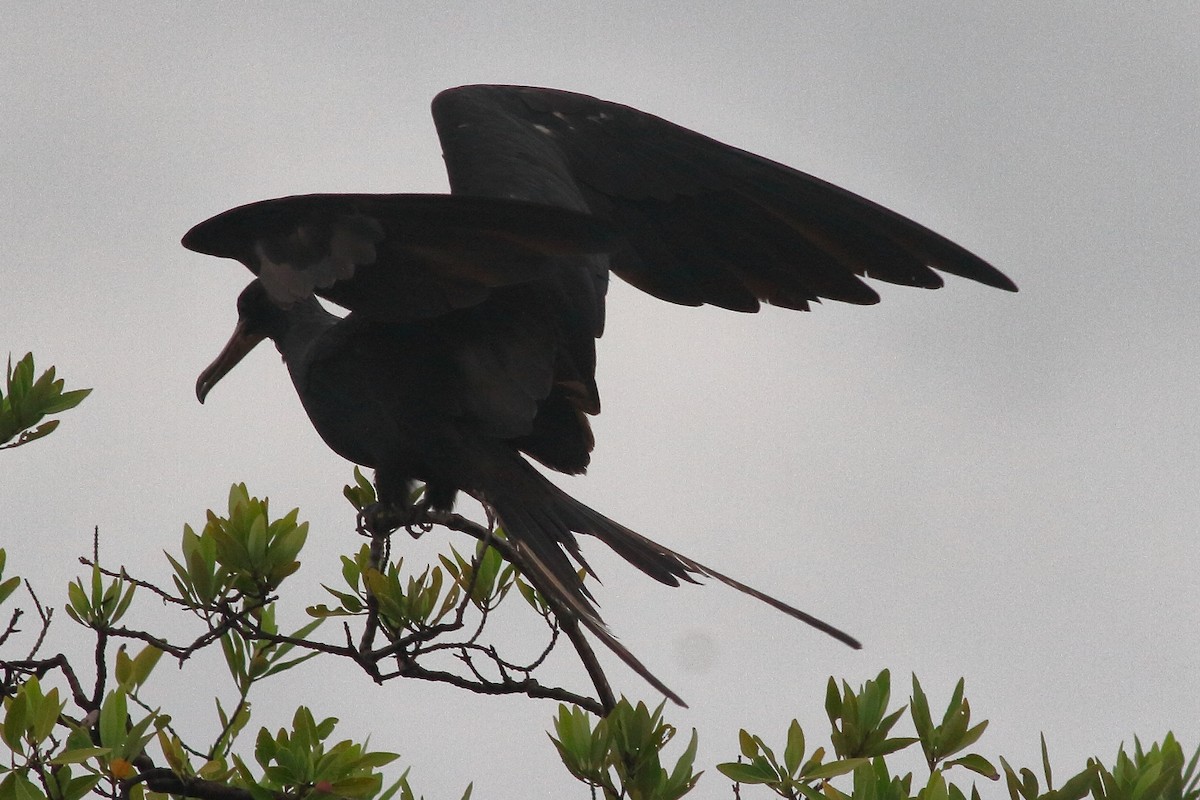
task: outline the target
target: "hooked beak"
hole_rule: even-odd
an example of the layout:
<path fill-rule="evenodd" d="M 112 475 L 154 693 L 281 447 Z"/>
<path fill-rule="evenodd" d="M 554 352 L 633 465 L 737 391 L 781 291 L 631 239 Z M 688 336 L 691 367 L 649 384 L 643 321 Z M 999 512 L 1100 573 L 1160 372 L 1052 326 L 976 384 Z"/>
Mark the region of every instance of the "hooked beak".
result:
<path fill-rule="evenodd" d="M 218 356 L 198 377 L 196 385 L 196 395 L 202 405 L 210 390 L 259 343 L 265 338 L 263 334 L 251 332 L 246 320 L 240 318 L 231 337 Z"/>

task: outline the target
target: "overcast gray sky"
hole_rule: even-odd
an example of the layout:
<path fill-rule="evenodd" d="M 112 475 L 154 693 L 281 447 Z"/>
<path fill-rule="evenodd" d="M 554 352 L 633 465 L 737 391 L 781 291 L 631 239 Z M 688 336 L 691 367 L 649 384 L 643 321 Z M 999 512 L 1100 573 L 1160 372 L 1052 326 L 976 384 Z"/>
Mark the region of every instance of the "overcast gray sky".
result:
<path fill-rule="evenodd" d="M 823 736 L 822 689 L 829 674 L 857 683 L 891 667 L 902 699 L 914 670 L 938 703 L 964 675 L 975 714 L 994 720 L 981 749 L 1032 765 L 1043 730 L 1060 773 L 1172 728 L 1188 747 L 1200 740 L 1200 506 L 1198 200 L 1200 181 L 1200 16 L 1192 3 L 1088 3 L 399 3 L 371 6 L 106 4 L 10 8 L 0 34 L 0 278 L 0 350 L 35 355 L 93 394 L 50 440 L 3 455 L 0 538 L 13 569 L 58 592 L 99 524 L 107 559 L 164 579 L 161 555 L 239 480 L 313 522 L 309 558 L 295 582 L 298 602 L 320 602 L 319 583 L 336 581 L 336 555 L 358 547 L 340 488 L 351 472 L 312 432 L 274 350 L 262 346 L 199 407 L 193 381 L 231 333 L 244 268 L 184 251 L 177 241 L 191 225 L 236 204 L 294 193 L 444 191 L 445 178 L 427 104 L 439 89 L 469 82 L 521 83 L 576 90 L 635 106 L 842 185 L 920 221 L 992 261 L 1022 287 L 1016 296 L 951 278 L 940 292 L 881 286 L 881 305 L 748 315 L 673 307 L 614 284 L 598 374 L 605 405 L 591 475 L 559 483 L 608 516 L 839 624 L 865 641 L 857 653 L 718 585 L 669 591 L 585 542 L 606 583 L 596 592 L 612 628 L 693 707 L 669 712 L 680 729 L 700 728 L 704 764 L 734 755 L 739 725 L 779 740 L 792 716 Z M 284 724 L 298 698 L 379 748 L 400 751 L 426 796 L 454 797 L 473 778 L 480 797 L 555 795 L 571 784 L 543 734 L 555 707 L 396 681 L 382 688 L 329 668 L 304 671 L 255 706 L 261 724 Z M 658 700 L 638 678 L 608 658 L 619 691 Z M 553 675 L 583 690 L 585 676 L 565 657 Z M 204 699 L 210 679 L 195 668 L 178 679 Z M 728 796 L 723 779 L 711 771 L 696 796 Z M 430 558 L 442 535 L 414 545 L 412 559 Z"/>

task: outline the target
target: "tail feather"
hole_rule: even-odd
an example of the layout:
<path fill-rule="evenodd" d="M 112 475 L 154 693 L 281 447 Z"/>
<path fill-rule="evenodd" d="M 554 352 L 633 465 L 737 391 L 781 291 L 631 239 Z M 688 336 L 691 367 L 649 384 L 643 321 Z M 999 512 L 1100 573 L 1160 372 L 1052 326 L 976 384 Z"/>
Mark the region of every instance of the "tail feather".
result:
<path fill-rule="evenodd" d="M 521 548 L 519 540 L 514 538 L 513 543 L 518 545 L 525 563 L 521 565 L 525 576 L 553 605 L 564 607 L 630 668 L 671 701 L 683 707 L 687 707 L 686 702 L 657 677 L 613 635 L 598 614 L 582 586 L 571 587 L 560 581 L 554 570 L 545 564 L 533 549 Z M 579 577 L 573 573 L 577 585 Z"/>
<path fill-rule="evenodd" d="M 493 505 L 506 532 L 523 554 L 535 557 L 542 569 L 555 578 L 555 582 L 570 594 L 579 595 L 591 610 L 593 617 L 597 613 L 592 606 L 594 598 L 579 578 L 572 558 L 590 574 L 595 575 L 581 553 L 576 539 L 570 530 L 548 518 L 544 510 L 531 505 L 501 502 Z"/>
<path fill-rule="evenodd" d="M 605 542 L 615 551 L 653 577 L 657 577 L 654 572 L 642 566 L 642 562 L 630 557 L 629 552 L 643 553 L 652 552 L 661 559 L 673 561 L 685 571 L 679 576 L 692 583 L 699 583 L 693 575 L 700 575 L 712 578 L 765 603 L 856 649 L 861 649 L 861 643 L 853 637 L 830 624 L 814 616 L 684 555 L 663 546 L 603 516 L 587 507 L 583 506 L 599 523 L 593 529 L 579 532 L 590 533 Z M 564 494 L 567 500 L 580 505 Z M 664 580 L 671 585 L 679 585 Z"/>
<path fill-rule="evenodd" d="M 490 491 L 482 498 L 495 510 L 508 537 L 523 558 L 526 577 L 546 596 L 566 609 L 639 675 L 674 702 L 685 705 L 680 698 L 660 681 L 610 632 L 596 609 L 594 598 L 580 579 L 572 559 L 594 577 L 594 573 L 582 555 L 574 533 L 587 534 L 600 539 L 624 559 L 654 579 L 671 586 L 679 586 L 681 582 L 698 583 L 698 576 L 710 577 L 763 602 L 858 650 L 862 645 L 851 636 L 820 619 L 658 543 L 610 519 L 570 497 L 522 460 L 522 469 L 507 473 L 519 479 L 497 491 Z"/>

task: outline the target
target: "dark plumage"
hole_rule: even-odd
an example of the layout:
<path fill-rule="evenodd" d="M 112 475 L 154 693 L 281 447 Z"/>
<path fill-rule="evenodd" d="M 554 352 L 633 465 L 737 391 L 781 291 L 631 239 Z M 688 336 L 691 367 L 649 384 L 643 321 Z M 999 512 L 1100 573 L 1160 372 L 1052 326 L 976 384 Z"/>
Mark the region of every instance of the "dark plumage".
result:
<path fill-rule="evenodd" d="M 568 497 L 528 464 L 522 453 L 559 472 L 584 472 L 594 442 L 587 417 L 601 410 L 595 379 L 595 341 L 603 331 L 605 293 L 610 270 L 639 288 L 670 302 L 756 312 L 762 302 L 800 310 L 821 299 L 873 304 L 880 298 L 860 277 L 931 289 L 943 285 L 939 270 L 1015 292 L 1015 284 L 986 262 L 919 224 L 826 182 L 630 108 L 574 93 L 526 87 L 468 86 L 441 92 L 432 107 L 451 182 L 451 195 L 309 195 L 262 201 L 230 210 L 194 227 L 182 240 L 190 250 L 239 260 L 258 276 L 239 297 L 239 324 L 228 346 L 196 383 L 199 399 L 257 342 L 271 337 L 284 357 L 302 402 L 321 438 L 344 458 L 375 469 L 381 503 L 403 514 L 414 481 L 425 481 L 429 506 L 448 511 L 461 490 L 494 508 L 532 583 L 561 604 L 657 688 L 679 700 L 608 633 L 575 569 L 585 563 L 574 533 L 594 535 L 651 577 L 670 585 L 708 575 L 750 594 L 856 647 L 858 642 L 819 620 L 647 539 Z M 351 311 L 341 320 L 320 306 L 318 295 Z"/>

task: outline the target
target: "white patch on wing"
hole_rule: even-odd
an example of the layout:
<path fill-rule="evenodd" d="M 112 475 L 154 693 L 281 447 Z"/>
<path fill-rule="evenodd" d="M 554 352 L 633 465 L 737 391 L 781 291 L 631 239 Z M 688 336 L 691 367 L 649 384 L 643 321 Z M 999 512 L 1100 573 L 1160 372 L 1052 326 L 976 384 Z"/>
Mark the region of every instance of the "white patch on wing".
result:
<path fill-rule="evenodd" d="M 556 136 L 556 132 L 552 129 L 547 126 L 538 123 L 534 123 L 533 127 L 540 132 L 551 137 Z"/>
<path fill-rule="evenodd" d="M 326 288 L 335 282 L 352 276 L 356 266 L 375 262 L 376 256 L 376 242 L 382 238 L 382 232 L 375 220 L 368 220 L 376 226 L 373 230 L 356 230 L 340 225 L 335 227 L 331 236 L 329 245 L 328 268 L 320 277 L 319 288 Z"/>
<path fill-rule="evenodd" d="M 283 308 L 287 308 L 313 293 L 313 284 L 310 277 L 300 268 L 296 268 L 286 262 L 275 262 L 266 254 L 261 240 L 256 242 L 255 249 L 259 263 L 259 278 L 273 303 Z"/>
<path fill-rule="evenodd" d="M 358 214 L 341 217 L 324 231 L 318 226 L 299 226 L 288 236 L 256 240 L 255 251 L 259 261 L 259 277 L 272 301 L 285 308 L 312 295 L 317 288 L 327 288 L 339 281 L 351 278 L 359 266 L 374 263 L 377 256 L 376 244 L 384 238 L 383 227 L 373 218 Z"/>

